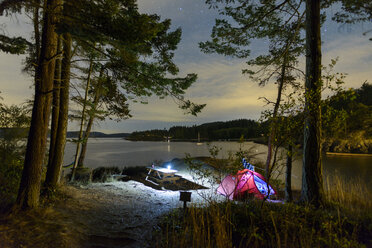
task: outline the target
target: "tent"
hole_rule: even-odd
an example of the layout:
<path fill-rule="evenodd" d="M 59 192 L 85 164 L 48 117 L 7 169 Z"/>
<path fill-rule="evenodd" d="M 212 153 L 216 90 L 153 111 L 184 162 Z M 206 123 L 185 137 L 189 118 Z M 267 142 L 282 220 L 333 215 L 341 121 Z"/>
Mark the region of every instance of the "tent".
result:
<path fill-rule="evenodd" d="M 264 177 L 260 174 L 252 170 L 246 169 L 242 169 L 244 170 L 238 171 L 236 175 L 229 175 L 224 178 L 219 186 L 217 190 L 218 193 L 223 195 L 227 197 L 231 200 L 243 199 L 249 196 L 253 196 L 257 198 L 263 200 L 269 194 L 269 199 L 276 195 L 276 191 L 266 182 Z"/>

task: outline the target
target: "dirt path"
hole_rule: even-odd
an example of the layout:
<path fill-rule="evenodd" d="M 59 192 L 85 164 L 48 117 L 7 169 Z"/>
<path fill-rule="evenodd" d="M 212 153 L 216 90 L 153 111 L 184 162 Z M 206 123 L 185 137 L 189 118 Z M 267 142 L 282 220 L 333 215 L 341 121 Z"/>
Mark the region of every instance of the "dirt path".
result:
<path fill-rule="evenodd" d="M 150 247 L 150 242 L 152 238 L 152 232 L 159 216 L 175 208 L 182 206 L 179 200 L 179 191 L 161 191 L 153 189 L 135 181 L 129 181 L 127 182 L 97 183 L 79 187 L 73 186 L 66 186 L 65 191 L 68 197 L 65 202 L 55 205 L 55 210 L 63 214 L 65 221 L 72 222 L 74 229 L 72 233 L 82 246 L 80 247 Z"/>
<path fill-rule="evenodd" d="M 149 187 L 138 181 L 131 180 L 124 182 L 92 183 L 86 186 L 78 185 L 65 185 L 62 190 L 65 198 L 57 201 L 51 206 L 12 216 L 0 216 L 0 248 L 16 247 L 61 248 L 111 248 L 156 247 L 157 237 L 152 237 L 154 229 L 159 221 L 159 217 L 169 212 L 173 209 L 182 207 L 184 203 L 179 201 L 179 191 L 161 190 Z M 192 190 L 191 203 L 198 203 L 204 202 L 202 194 L 215 194 L 215 190 L 211 189 Z M 179 167 L 179 175 L 191 181 L 191 177 L 185 168 Z"/>

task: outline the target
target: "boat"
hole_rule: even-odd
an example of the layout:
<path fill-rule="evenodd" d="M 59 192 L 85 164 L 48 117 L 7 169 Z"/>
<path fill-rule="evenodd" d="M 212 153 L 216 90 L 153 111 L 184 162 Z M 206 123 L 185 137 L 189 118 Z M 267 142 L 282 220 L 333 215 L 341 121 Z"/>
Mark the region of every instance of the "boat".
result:
<path fill-rule="evenodd" d="M 198 131 L 198 138 L 197 145 L 202 145 L 204 143 L 200 142 L 200 133 Z"/>

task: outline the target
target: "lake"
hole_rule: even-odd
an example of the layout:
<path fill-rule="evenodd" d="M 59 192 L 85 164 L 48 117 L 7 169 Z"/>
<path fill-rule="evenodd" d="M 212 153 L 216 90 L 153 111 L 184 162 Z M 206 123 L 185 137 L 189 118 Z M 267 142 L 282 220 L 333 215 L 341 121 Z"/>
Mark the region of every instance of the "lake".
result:
<path fill-rule="evenodd" d="M 193 157 L 202 156 L 210 156 L 208 144 L 204 143 L 200 145 L 189 142 L 154 142 L 138 141 L 134 142 L 118 138 L 95 138 L 97 139 L 90 138 L 89 140 L 87 153 L 85 161 L 85 166 L 92 168 L 114 166 L 122 167 L 145 166 L 150 166 L 154 161 L 159 162 L 164 162 L 169 161 L 175 158 L 183 158 L 187 152 Z M 369 189 L 372 190 L 372 157 L 364 156 L 358 157 L 323 155 L 323 171 L 325 177 L 331 177 L 338 173 L 344 180 L 360 180 L 366 183 Z M 250 149 L 264 162 L 266 158 L 267 146 L 250 142 L 245 142 L 242 144 L 235 142 L 213 142 L 209 145 L 220 147 L 222 149 L 217 157 L 222 158 L 227 158 L 229 152 L 237 151 L 241 145 L 244 150 Z M 301 189 L 302 171 L 302 161 L 299 155 L 293 163 L 292 177 L 293 189 Z M 76 146 L 76 144 L 71 143 L 67 143 L 65 150 L 64 164 L 73 163 Z M 284 175 L 279 175 L 282 179 Z"/>

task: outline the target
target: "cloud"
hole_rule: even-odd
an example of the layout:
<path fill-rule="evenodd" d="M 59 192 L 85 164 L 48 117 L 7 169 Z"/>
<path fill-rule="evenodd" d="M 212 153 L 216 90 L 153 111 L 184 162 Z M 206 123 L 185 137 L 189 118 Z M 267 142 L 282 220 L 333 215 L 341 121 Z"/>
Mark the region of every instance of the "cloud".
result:
<path fill-rule="evenodd" d="M 23 103 L 27 99 L 32 98 L 33 91 L 30 87 L 32 84 L 32 80 L 26 75 L 21 72 L 21 66 L 25 56 L 20 56 L 7 54 L 0 52 L 0 76 L 1 74 L 0 85 L 1 97 L 3 97 L 5 103 L 10 104 L 19 104 Z"/>
<path fill-rule="evenodd" d="M 184 114 L 170 98 L 159 100 L 155 97 L 150 98 L 148 104 L 131 103 L 133 118 L 119 123 L 112 121 L 103 122 L 95 130 L 102 130 L 129 131 L 168 127 L 172 125 L 185 125 L 200 124 L 206 122 L 245 118 L 258 119 L 265 103 L 258 97 L 264 97 L 274 100 L 276 96 L 276 84 L 270 84 L 264 87 L 260 87 L 246 76 L 241 74 L 241 70 L 247 67 L 244 60 L 234 59 L 214 54 L 203 54 L 198 47 L 198 42 L 208 40 L 217 15 L 215 10 L 210 10 L 203 0 L 139 0 L 139 8 L 141 12 L 161 15 L 162 19 L 172 18 L 172 30 L 180 26 L 183 31 L 182 39 L 175 54 L 175 61 L 180 68 L 180 76 L 184 76 L 188 73 L 198 73 L 198 81 L 187 90 L 185 97 L 196 103 L 206 103 L 207 107 L 196 117 Z M 366 36 L 361 35 L 366 27 L 359 27 L 342 29 L 339 24 L 327 22 L 323 29 L 323 64 L 328 64 L 330 60 L 339 57 L 339 61 L 335 67 L 335 71 L 348 73 L 345 87 L 360 87 L 365 80 L 372 81 L 372 44 Z M 22 61 L 24 57 L 0 53 L 0 87 L 1 95 L 7 103 L 19 104 L 32 96 L 33 91 L 30 87 L 32 79 L 21 73 Z M 23 16 L 11 19 L 0 16 L 0 22 L 6 23 L 8 34 L 13 35 L 30 35 L 31 29 L 29 24 L 23 24 L 28 19 Z M 253 55 L 262 53 L 267 47 L 263 41 L 253 41 L 251 47 Z M 304 58 L 301 58 L 301 65 L 304 69 Z M 72 125 L 70 129 L 76 128 Z"/>
<path fill-rule="evenodd" d="M 348 87 L 358 87 L 366 80 L 372 80 L 372 72 L 371 68 L 372 60 L 372 42 L 368 40 L 368 38 L 364 36 L 347 36 L 324 44 L 323 61 L 324 63 L 328 63 L 332 59 L 339 57 L 339 61 L 336 65 L 335 70 L 341 72 L 349 74 L 346 79 Z"/>

